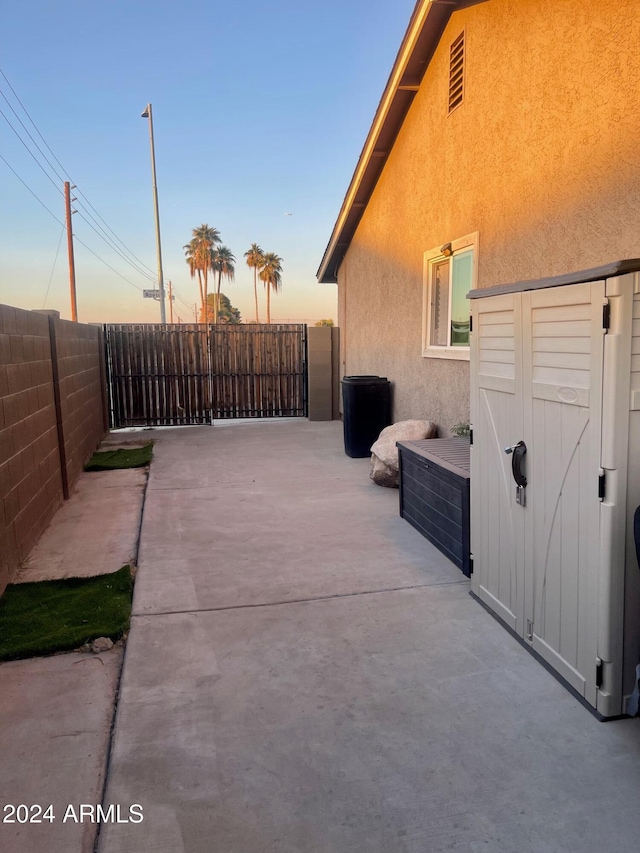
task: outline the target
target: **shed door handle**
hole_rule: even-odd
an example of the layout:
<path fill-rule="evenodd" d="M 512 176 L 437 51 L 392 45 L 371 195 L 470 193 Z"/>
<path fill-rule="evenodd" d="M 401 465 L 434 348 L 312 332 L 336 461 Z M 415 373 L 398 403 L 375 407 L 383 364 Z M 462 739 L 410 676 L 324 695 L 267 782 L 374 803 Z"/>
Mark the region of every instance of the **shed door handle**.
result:
<path fill-rule="evenodd" d="M 512 473 L 517 486 L 520 487 L 527 487 L 527 479 L 523 471 L 523 461 L 528 449 L 524 441 L 520 441 L 510 449 L 512 452 Z"/>

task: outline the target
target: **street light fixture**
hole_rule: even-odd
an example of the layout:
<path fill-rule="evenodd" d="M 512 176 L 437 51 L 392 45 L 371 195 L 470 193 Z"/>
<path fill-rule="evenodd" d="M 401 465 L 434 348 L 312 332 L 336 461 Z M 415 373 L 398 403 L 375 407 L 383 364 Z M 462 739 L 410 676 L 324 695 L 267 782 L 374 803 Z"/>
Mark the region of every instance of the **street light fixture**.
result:
<path fill-rule="evenodd" d="M 149 120 L 150 145 L 151 155 L 152 182 L 153 186 L 156 237 L 159 293 L 160 298 L 161 320 L 162 325 L 166 323 L 165 300 L 162 261 L 160 229 L 157 188 L 154 140 L 152 110 L 150 102 L 140 116 Z"/>

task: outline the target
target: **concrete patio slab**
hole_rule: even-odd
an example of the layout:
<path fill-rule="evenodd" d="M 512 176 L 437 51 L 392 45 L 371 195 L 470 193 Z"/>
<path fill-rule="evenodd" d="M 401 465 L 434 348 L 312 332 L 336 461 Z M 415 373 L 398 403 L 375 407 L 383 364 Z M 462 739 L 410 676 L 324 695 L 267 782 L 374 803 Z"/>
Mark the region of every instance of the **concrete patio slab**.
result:
<path fill-rule="evenodd" d="M 617 849 L 635 848 L 640 730 L 635 720 L 600 724 L 482 610 L 468 595 L 465 585 L 448 585 L 274 606 L 136 618 L 128 649 L 106 803 L 143 804 L 144 825 L 107 825 L 101 830 L 100 853 L 211 851 L 230 853 L 416 853 L 464 850 L 603 853 L 615 837 Z"/>
<path fill-rule="evenodd" d="M 53 853 L 89 853 L 93 850 L 96 824 L 63 821 L 67 805 L 73 805 L 77 813 L 79 803 L 96 804 L 101 802 L 116 688 L 121 669 L 122 647 L 115 647 L 107 653 L 96 655 L 74 653 L 0 664 L 0 804 L 3 810 L 0 817 L 0 850 L 10 853 L 32 853 L 37 850 Z M 44 812 L 52 804 L 54 821 L 15 823 L 4 822 L 11 814 L 7 805 L 41 805 Z M 30 817 L 41 817 L 33 810 L 29 811 Z"/>
<path fill-rule="evenodd" d="M 158 431 L 145 509 L 132 627 L 128 644 L 105 804 L 143 805 L 143 824 L 104 824 L 99 837 L 99 853 L 201 853 L 437 853 L 448 850 L 500 853 L 598 853 L 610 847 L 635 849 L 640 788 L 640 720 L 599 723 L 470 597 L 464 577 L 398 515 L 397 492 L 377 488 L 368 479 L 368 461 L 344 457 L 339 424 L 299 422 Z"/>
<path fill-rule="evenodd" d="M 146 468 L 81 473 L 71 497 L 59 510 L 22 567 L 13 583 L 20 583 L 76 577 L 88 577 L 116 572 L 124 565 L 136 562 L 142 508 L 147 477 Z"/>
<path fill-rule="evenodd" d="M 398 490 L 383 489 L 369 481 L 369 460 L 347 458 L 341 449 L 341 424 L 311 424 L 306 422 L 190 431 L 185 442 L 176 441 L 175 432 L 159 431 L 147 494 L 140 550 L 140 564 L 153 565 L 153 572 L 139 574 L 133 612 L 143 613 L 231 607 L 437 583 L 464 582 L 464 577 L 440 552 L 398 516 Z"/>
<path fill-rule="evenodd" d="M 73 654 L 0 665 L 0 798 L 4 804 L 54 804 L 54 824 L 0 824 L 0 849 L 15 852 L 89 853 L 94 846 L 96 823 L 61 823 L 67 805 L 117 805 L 125 821 L 133 804 L 142 806 L 143 822 L 103 823 L 97 836 L 98 853 L 442 853 L 446 851 L 505 853 L 589 853 L 637 847 L 637 804 L 640 793 L 640 719 L 599 723 L 470 597 L 465 577 L 398 515 L 397 492 L 378 488 L 368 480 L 368 460 L 350 460 L 343 455 L 339 424 L 290 423 L 231 425 L 226 429 L 158 430 L 145 509 L 133 616 L 121 686 L 111 760 L 106 755 L 121 654 L 119 648 L 99 656 Z M 83 531 L 92 514 L 76 516 L 67 537 L 90 539 Z"/>

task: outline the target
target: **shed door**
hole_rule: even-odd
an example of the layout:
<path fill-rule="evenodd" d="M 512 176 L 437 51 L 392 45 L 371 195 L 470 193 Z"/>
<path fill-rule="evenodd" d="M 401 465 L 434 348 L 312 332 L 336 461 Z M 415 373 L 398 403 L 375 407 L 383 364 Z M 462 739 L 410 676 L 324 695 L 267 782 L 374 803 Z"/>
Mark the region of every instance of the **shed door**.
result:
<path fill-rule="evenodd" d="M 598 644 L 598 570 L 600 554 L 600 501 L 597 493 L 601 454 L 603 349 L 602 307 L 604 300 L 604 281 L 522 293 L 524 439 L 527 445 L 527 504 L 522 513 L 525 518 L 525 637 L 539 654 L 590 703 L 596 705 L 596 661 Z"/>
<path fill-rule="evenodd" d="M 521 293 L 477 299 L 472 303 L 474 332 L 471 336 L 471 417 L 474 430 L 474 441 L 471 454 L 471 550 L 474 556 L 473 592 L 485 603 L 512 629 L 522 636 L 524 620 L 524 521 L 522 508 L 515 503 L 515 486 L 512 478 L 510 457 L 504 453 L 504 448 L 523 438 L 521 318 Z"/>

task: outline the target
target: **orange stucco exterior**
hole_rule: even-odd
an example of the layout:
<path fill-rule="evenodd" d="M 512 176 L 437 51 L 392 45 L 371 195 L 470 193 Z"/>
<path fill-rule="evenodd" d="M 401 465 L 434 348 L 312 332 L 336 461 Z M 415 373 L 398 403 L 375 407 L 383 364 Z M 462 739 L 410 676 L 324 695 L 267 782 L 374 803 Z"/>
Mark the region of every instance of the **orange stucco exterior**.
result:
<path fill-rule="evenodd" d="M 338 272 L 342 374 L 378 373 L 394 382 L 394 420 L 424 416 L 437 422 L 443 435 L 454 424 L 468 419 L 469 363 L 422 356 L 423 252 L 478 231 L 478 287 L 560 274 L 640 255 L 640 4 L 635 0 L 553 0 L 491 0 L 452 14 Z M 464 103 L 448 116 L 449 46 L 464 28 L 466 46 Z"/>

